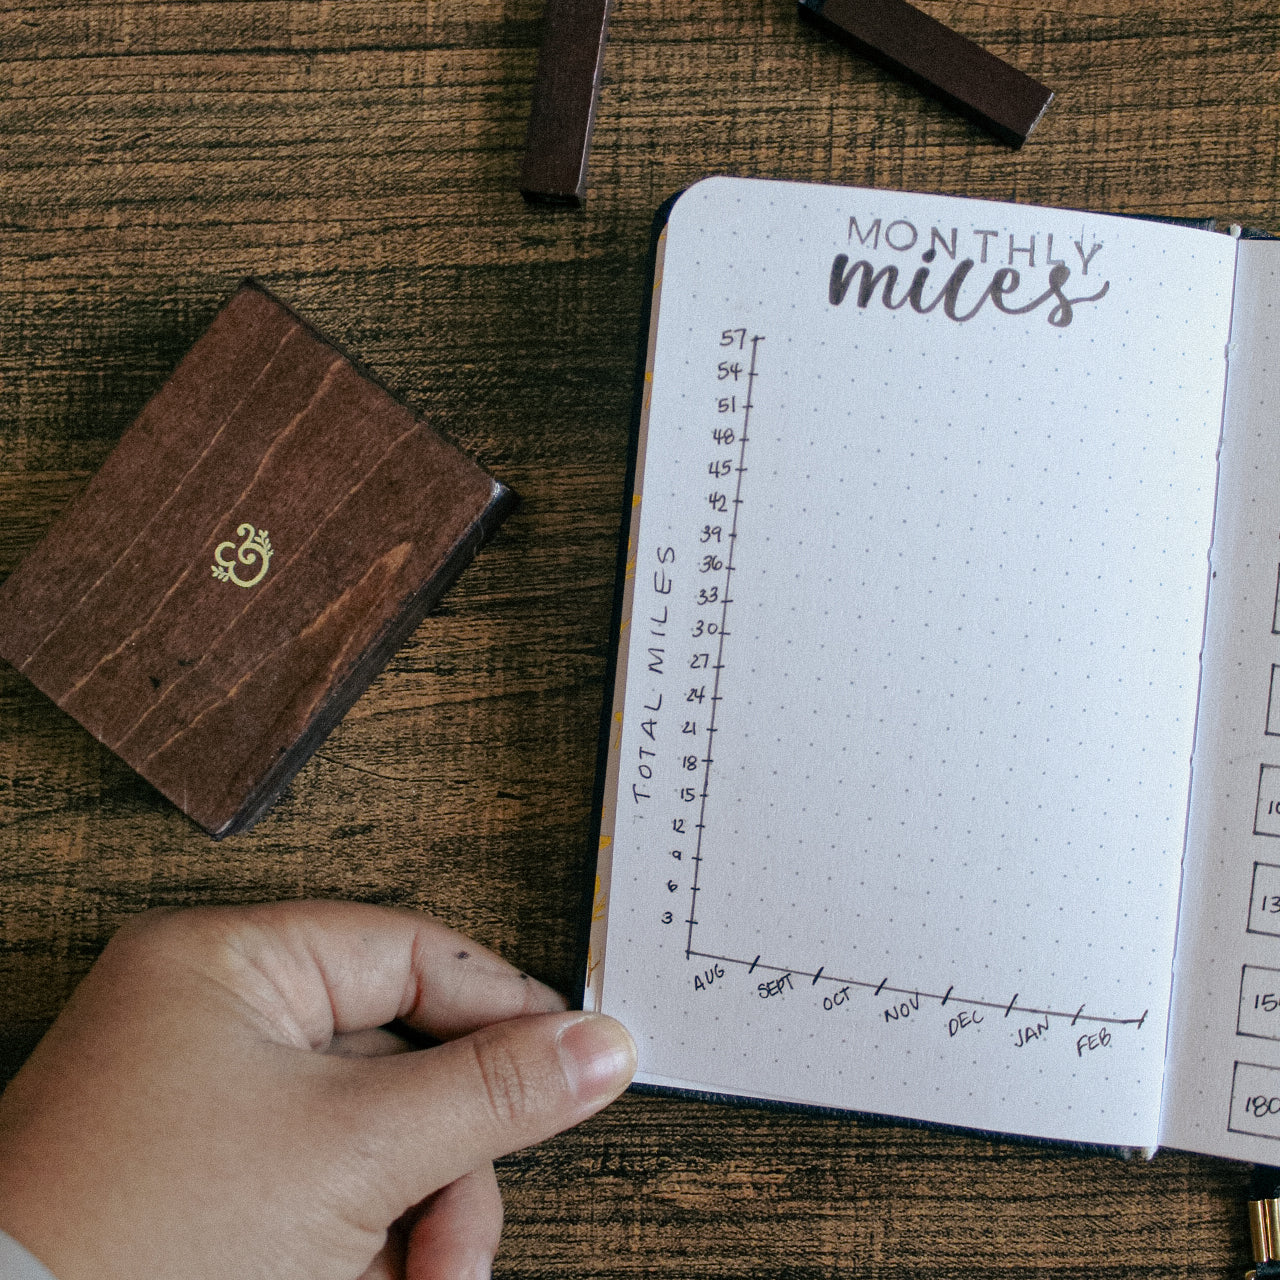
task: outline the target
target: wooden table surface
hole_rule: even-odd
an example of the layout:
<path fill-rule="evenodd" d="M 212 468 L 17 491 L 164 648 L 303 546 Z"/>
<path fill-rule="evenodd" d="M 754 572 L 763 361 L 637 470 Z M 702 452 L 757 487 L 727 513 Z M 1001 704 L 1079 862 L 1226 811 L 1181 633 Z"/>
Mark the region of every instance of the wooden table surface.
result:
<path fill-rule="evenodd" d="M 934 0 L 928 10 L 1052 86 L 1059 95 L 1025 149 L 1015 153 L 799 23 L 789 0 L 617 0 L 584 213 L 529 210 L 514 191 L 539 37 L 539 0 L 14 0 L 0 19 L 0 574 L 10 570 L 94 469 L 243 275 L 255 273 L 522 494 L 525 503 L 252 832 L 215 844 L 10 669 L 0 671 L 0 1043 L 10 1064 L 51 1017 L 119 922 L 147 906 L 332 895 L 428 908 L 560 987 L 575 985 L 580 901 L 593 870 L 587 844 L 632 386 L 651 214 L 668 194 L 714 171 L 914 189 L 1118 211 L 1211 217 L 1280 231 L 1280 20 L 1274 0 L 1064 0 L 1058 7 Z M 1166 1152 L 1151 1163 L 857 1120 L 630 1096 L 579 1130 L 501 1163 L 508 1215 L 500 1276 L 761 1277 L 1238 1276 L 1247 1263 L 1242 1166 Z"/>

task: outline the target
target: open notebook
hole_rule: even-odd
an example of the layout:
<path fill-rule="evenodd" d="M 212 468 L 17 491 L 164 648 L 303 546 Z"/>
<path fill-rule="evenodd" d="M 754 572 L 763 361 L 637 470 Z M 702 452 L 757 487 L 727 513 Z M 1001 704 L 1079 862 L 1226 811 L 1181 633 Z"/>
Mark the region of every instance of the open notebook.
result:
<path fill-rule="evenodd" d="M 937 196 L 710 178 L 677 198 L 659 242 L 608 740 L 587 1004 L 621 1018 L 637 1036 L 641 1083 L 877 1113 L 1047 1138 L 1141 1148 L 1167 1145 L 1276 1164 L 1280 1153 L 1280 244 L 1153 222 Z"/>

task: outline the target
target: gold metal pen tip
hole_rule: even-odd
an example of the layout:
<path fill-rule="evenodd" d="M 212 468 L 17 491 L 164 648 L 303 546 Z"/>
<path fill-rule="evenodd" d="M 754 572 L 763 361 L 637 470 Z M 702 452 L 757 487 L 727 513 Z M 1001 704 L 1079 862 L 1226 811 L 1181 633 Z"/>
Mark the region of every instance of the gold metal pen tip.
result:
<path fill-rule="evenodd" d="M 1259 1265 L 1277 1260 L 1280 1255 L 1280 1199 L 1269 1198 L 1249 1201 L 1248 1206 L 1250 1232 L 1254 1262 Z"/>

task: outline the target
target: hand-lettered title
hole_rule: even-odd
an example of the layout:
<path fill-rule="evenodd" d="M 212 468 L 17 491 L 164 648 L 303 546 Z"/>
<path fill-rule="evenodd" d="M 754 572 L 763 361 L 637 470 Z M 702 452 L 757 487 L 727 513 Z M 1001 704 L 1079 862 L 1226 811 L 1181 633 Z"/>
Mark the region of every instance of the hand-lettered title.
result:
<path fill-rule="evenodd" d="M 926 232 L 910 220 L 849 217 L 847 239 L 861 256 L 852 262 L 850 253 L 837 253 L 832 264 L 828 287 L 829 304 L 839 306 L 852 297 L 858 308 L 866 309 L 877 295 L 884 308 L 895 311 L 907 306 L 923 316 L 940 308 L 948 319 L 961 323 L 972 320 L 990 302 L 995 311 L 1012 316 L 1026 315 L 1047 307 L 1045 318 L 1058 329 L 1070 325 L 1078 305 L 1100 301 L 1109 291 L 1110 281 L 1096 285 L 1097 271 L 1083 294 L 1069 289 L 1076 266 L 1084 279 L 1104 244 L 1081 238 L 1056 247 L 1067 256 L 1056 256 L 1053 233 L 1019 236 L 999 229 L 974 229 L 964 238 L 956 226 L 946 234 L 935 225 Z M 910 268 L 906 259 L 918 252 L 922 265 L 917 267 L 905 287 L 899 288 Z"/>

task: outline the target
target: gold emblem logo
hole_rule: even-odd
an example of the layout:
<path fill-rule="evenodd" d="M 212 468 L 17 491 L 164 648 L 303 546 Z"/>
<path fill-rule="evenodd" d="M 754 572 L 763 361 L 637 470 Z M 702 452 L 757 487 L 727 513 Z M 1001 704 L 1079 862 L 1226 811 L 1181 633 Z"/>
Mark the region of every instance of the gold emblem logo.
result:
<path fill-rule="evenodd" d="M 221 581 L 229 581 L 242 588 L 250 588 L 258 584 L 266 574 L 273 551 L 266 529 L 257 530 L 250 523 L 242 523 L 237 530 L 237 536 L 243 540 L 238 548 L 233 541 L 223 541 L 215 548 L 215 562 L 212 566 L 213 577 Z M 240 565 L 254 572 L 249 578 L 240 576 Z"/>

